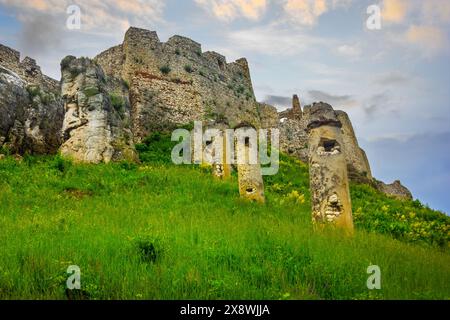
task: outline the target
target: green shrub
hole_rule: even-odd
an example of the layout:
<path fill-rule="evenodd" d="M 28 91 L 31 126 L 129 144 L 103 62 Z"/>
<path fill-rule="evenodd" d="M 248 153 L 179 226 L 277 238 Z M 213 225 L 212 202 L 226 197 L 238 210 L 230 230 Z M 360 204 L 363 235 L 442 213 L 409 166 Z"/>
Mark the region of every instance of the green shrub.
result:
<path fill-rule="evenodd" d="M 161 260 L 164 251 L 160 240 L 159 239 L 146 236 L 140 237 L 134 240 L 134 243 L 137 250 L 140 258 L 143 262 L 150 263 L 155 263 Z"/>
<path fill-rule="evenodd" d="M 450 242 L 450 217 L 442 213 L 430 209 L 424 206 L 418 201 L 403 201 L 390 198 L 367 185 L 351 185 L 351 191 L 354 221 L 357 227 L 363 228 L 369 231 L 387 234 L 397 239 L 408 242 L 423 243 L 444 247 L 448 246 Z"/>
<path fill-rule="evenodd" d="M 130 89 L 130 85 L 129 82 L 123 79 L 122 78 L 122 83 L 124 87 L 128 90 Z"/>
<path fill-rule="evenodd" d="M 83 91 L 86 97 L 89 98 L 99 94 L 100 92 L 98 88 L 96 87 L 90 87 L 88 88 L 87 88 Z"/>
<path fill-rule="evenodd" d="M 140 160 L 145 163 L 172 164 L 171 154 L 172 150 L 176 143 L 171 141 L 171 133 L 154 132 L 141 143 L 136 145 L 136 149 L 139 154 Z"/>
<path fill-rule="evenodd" d="M 69 67 L 71 62 L 76 59 L 76 58 L 72 56 L 68 56 L 64 58 L 61 62 L 61 68 L 64 69 L 65 69 Z"/>
<path fill-rule="evenodd" d="M 125 111 L 125 105 L 126 103 L 124 98 L 118 95 L 114 94 L 110 94 L 110 98 L 111 104 L 116 111 L 122 116 Z"/>
<path fill-rule="evenodd" d="M 245 91 L 245 87 L 241 85 L 236 89 L 236 93 L 239 95 L 243 94 Z"/>
<path fill-rule="evenodd" d="M 166 65 L 164 67 L 163 65 L 160 69 L 161 73 L 165 75 L 168 75 L 171 71 L 171 70 L 170 66 Z"/>
<path fill-rule="evenodd" d="M 185 64 L 184 69 L 187 73 L 192 73 L 193 71 L 192 67 L 190 65 L 186 65 Z"/>
<path fill-rule="evenodd" d="M 50 164 L 50 168 L 54 169 L 62 173 L 66 173 L 72 166 L 72 162 L 69 160 L 59 155 L 57 155 L 52 159 Z"/>
<path fill-rule="evenodd" d="M 41 90 L 39 86 L 32 85 L 28 85 L 26 89 L 29 94 L 30 98 L 33 99 L 36 97 L 41 95 Z"/>
<path fill-rule="evenodd" d="M 0 147 L 0 154 L 2 154 L 6 156 L 10 156 L 11 154 L 10 148 L 8 146 L 4 145 Z"/>

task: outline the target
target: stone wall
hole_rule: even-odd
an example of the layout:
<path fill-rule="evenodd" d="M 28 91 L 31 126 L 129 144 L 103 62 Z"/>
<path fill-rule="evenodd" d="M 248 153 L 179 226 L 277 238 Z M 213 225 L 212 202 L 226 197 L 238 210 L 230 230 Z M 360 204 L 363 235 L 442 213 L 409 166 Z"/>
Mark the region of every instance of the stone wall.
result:
<path fill-rule="evenodd" d="M 255 99 L 247 61 L 243 58 L 228 64 L 225 57 L 215 52 L 202 52 L 201 45 L 193 40 L 179 36 L 173 36 L 165 43 L 161 42 L 155 32 L 131 27 L 127 32 L 122 45 L 110 49 L 97 56 L 96 60 L 102 67 L 108 77 L 119 78 L 129 84 L 133 131 L 136 141 L 140 141 L 154 130 L 161 130 L 170 129 L 189 122 L 206 120 L 225 122 L 232 126 L 245 121 L 259 128 L 258 104 Z"/>

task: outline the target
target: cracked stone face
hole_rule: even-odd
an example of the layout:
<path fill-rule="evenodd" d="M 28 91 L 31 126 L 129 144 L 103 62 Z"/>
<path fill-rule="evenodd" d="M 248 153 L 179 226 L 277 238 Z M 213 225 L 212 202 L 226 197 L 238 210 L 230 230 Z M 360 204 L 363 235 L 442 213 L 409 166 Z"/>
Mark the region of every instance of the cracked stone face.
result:
<path fill-rule="evenodd" d="M 313 221 L 318 224 L 331 224 L 342 227 L 350 231 L 353 230 L 352 214 L 347 171 L 347 165 L 345 157 L 345 151 L 341 146 L 343 145 L 340 127 L 327 125 L 315 127 L 309 132 L 310 160 L 310 183 L 312 199 L 312 207 Z"/>

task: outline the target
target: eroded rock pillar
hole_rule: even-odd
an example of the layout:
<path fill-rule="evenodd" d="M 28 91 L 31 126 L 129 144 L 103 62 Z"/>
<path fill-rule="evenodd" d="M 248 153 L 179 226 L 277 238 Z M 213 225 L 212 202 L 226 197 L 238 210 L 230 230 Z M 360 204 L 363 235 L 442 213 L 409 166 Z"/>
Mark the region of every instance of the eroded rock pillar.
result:
<path fill-rule="evenodd" d="M 344 143 L 341 131 L 341 124 L 330 105 L 323 103 L 316 103 L 311 108 L 311 119 L 308 124 L 310 153 L 310 182 L 312 202 L 312 212 L 313 220 L 316 224 L 323 225 L 333 225 L 344 228 L 351 233 L 354 228 L 353 224 L 351 203 L 346 160 L 343 147 Z"/>
<path fill-rule="evenodd" d="M 265 203 L 264 184 L 262 176 L 261 166 L 259 161 L 258 150 L 258 143 L 256 129 L 249 127 L 243 127 L 235 130 L 236 140 L 236 144 L 237 164 L 238 170 L 239 190 L 241 197 L 250 200 Z"/>

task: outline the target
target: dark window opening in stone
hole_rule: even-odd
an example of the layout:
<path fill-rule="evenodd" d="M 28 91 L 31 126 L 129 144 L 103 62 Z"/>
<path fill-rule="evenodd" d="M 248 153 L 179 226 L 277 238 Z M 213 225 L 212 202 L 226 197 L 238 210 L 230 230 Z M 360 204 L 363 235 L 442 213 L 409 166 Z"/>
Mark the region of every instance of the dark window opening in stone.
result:
<path fill-rule="evenodd" d="M 333 140 L 324 140 L 322 143 L 322 145 L 324 148 L 326 152 L 330 152 L 334 151 L 334 150 L 338 145 L 337 141 Z"/>
<path fill-rule="evenodd" d="M 245 146 L 248 147 L 250 146 L 250 139 L 251 138 L 247 137 L 245 139 Z"/>

